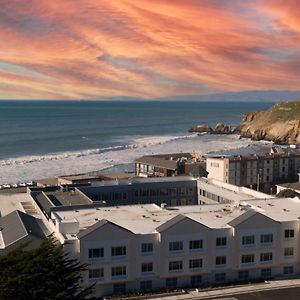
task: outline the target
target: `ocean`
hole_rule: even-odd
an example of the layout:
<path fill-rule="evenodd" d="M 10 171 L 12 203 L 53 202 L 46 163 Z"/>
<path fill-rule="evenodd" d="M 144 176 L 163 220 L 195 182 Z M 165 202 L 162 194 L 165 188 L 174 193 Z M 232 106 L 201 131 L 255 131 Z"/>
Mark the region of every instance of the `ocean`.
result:
<path fill-rule="evenodd" d="M 244 150 L 255 151 L 267 144 L 263 142 L 254 142 L 247 139 L 239 140 L 238 136 L 233 135 L 225 136 L 188 134 L 188 129 L 199 124 L 206 124 L 213 126 L 220 122 L 235 126 L 241 121 L 243 114 L 250 111 L 263 110 L 273 105 L 265 102 L 244 103 L 240 102 L 184 102 L 108 101 L 97 102 L 87 101 L 0 101 L 0 184 L 21 182 L 61 175 L 82 173 L 103 170 L 133 170 L 132 161 L 139 156 L 154 153 L 162 153 L 196 151 L 204 153 L 223 153 L 230 151 L 234 153 Z"/>

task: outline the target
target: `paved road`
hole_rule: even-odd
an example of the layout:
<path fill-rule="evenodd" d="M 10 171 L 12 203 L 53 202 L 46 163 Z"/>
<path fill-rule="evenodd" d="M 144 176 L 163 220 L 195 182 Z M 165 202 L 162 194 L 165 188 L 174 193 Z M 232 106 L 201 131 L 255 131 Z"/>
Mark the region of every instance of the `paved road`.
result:
<path fill-rule="evenodd" d="M 200 292 L 192 291 L 188 292 L 190 293 L 184 294 L 164 297 L 154 298 L 151 299 L 168 300 L 201 300 L 208 299 L 237 300 L 300 300 L 300 279 L 291 279 L 289 280 L 279 280 L 256 284 L 224 288 L 225 289 L 198 290 Z"/>

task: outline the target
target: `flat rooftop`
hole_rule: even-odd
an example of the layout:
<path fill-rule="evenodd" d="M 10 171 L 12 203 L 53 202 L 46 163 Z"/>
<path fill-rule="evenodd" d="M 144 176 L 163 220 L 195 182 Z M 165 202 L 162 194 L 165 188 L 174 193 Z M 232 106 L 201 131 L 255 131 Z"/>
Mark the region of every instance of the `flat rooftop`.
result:
<path fill-rule="evenodd" d="M 136 234 L 150 234 L 156 232 L 156 228 L 170 220 L 178 215 L 182 215 L 190 218 L 210 228 L 228 228 L 227 224 L 236 218 L 242 215 L 251 208 L 279 222 L 299 220 L 300 212 L 300 200 L 287 198 L 269 198 L 271 199 L 251 200 L 240 203 L 240 206 L 230 204 L 200 205 L 172 207 L 162 208 L 154 204 L 120 206 L 112 207 L 98 207 L 66 210 L 62 211 L 57 210 L 51 213 L 59 219 L 66 221 L 70 221 L 74 220 L 78 221 L 80 230 L 84 230 L 101 220 L 105 219 L 129 230 Z"/>
<path fill-rule="evenodd" d="M 163 209 L 154 204 L 147 204 L 145 205 L 134 205 L 99 208 L 92 208 L 76 210 L 60 211 L 52 212 L 65 221 L 76 219 L 79 223 L 80 230 L 86 229 L 100 220 L 105 219 L 129 230 L 137 234 L 150 234 L 155 232 L 156 228 L 179 214 L 189 217 L 211 228 L 220 228 L 225 227 L 228 222 L 241 214 L 240 209 L 235 209 L 231 211 L 231 205 L 213 205 L 169 207 L 165 209 Z"/>
<path fill-rule="evenodd" d="M 173 177 L 161 177 L 141 178 L 135 178 L 127 180 L 116 180 L 97 182 L 93 182 L 92 181 L 91 186 L 95 187 L 98 186 L 109 186 L 124 185 L 141 184 L 146 183 L 144 184 L 150 183 L 148 184 L 154 183 L 177 182 L 192 181 L 196 181 L 197 179 L 190 176 L 175 176 Z"/>
<path fill-rule="evenodd" d="M 300 216 L 300 198 L 273 198 L 271 199 L 264 199 L 266 200 L 259 199 L 255 199 L 247 201 L 247 203 L 253 206 L 257 210 L 267 216 L 275 220 L 280 222 L 291 221 L 299 220 Z"/>
<path fill-rule="evenodd" d="M 33 209 L 32 214 L 34 214 L 34 206 L 35 204 L 30 194 L 29 194 L 25 192 L 19 192 L 17 193 L 0 193 L 0 213 L 2 217 L 7 215 L 16 210 L 18 210 L 22 212 L 26 212 L 30 211 L 31 207 Z"/>

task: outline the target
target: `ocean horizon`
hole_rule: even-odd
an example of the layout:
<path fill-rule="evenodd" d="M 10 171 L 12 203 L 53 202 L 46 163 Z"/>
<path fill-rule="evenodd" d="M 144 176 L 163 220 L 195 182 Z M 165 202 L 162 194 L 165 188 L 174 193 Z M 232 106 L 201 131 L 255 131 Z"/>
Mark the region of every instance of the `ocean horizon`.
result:
<path fill-rule="evenodd" d="M 235 102 L 167 102 L 105 101 L 101 102 L 87 101 L 0 101 L 0 184 L 18 182 L 67 174 L 90 172 L 111 168 L 122 169 L 138 157 L 145 154 L 175 152 L 198 151 L 203 153 L 244 148 L 256 143 L 246 139 L 239 140 L 237 136 L 197 135 L 188 133 L 188 129 L 199 124 L 207 124 L 213 127 L 219 122 L 234 126 L 242 120 L 244 114 L 250 111 L 263 110 L 271 106 L 270 102 L 239 103 Z"/>

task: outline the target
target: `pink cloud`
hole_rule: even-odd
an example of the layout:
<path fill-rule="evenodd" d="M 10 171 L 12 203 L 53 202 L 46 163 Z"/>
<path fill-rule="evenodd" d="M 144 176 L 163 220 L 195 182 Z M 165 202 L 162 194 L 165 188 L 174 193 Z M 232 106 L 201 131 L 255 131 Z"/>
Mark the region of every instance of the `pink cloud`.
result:
<path fill-rule="evenodd" d="M 25 98 L 87 98 L 96 99 L 114 96 L 157 97 L 188 94 L 206 94 L 210 92 L 274 89 L 299 90 L 299 67 L 298 42 L 299 20 L 295 1 L 256 1 L 251 3 L 244 1 L 212 1 L 132 0 L 91 0 L 63 1 L 11 0 L 0 6 L 0 72 L 2 62 L 21 66 L 36 73 L 34 79 L 25 73 L 12 75 L 4 69 L 0 75 L 1 80 L 6 83 L 0 86 L 0 97 Z"/>

